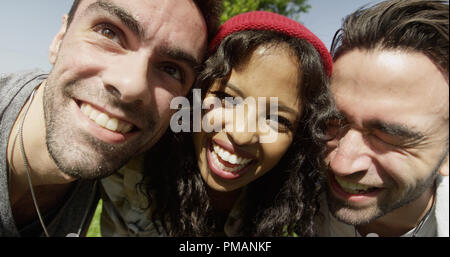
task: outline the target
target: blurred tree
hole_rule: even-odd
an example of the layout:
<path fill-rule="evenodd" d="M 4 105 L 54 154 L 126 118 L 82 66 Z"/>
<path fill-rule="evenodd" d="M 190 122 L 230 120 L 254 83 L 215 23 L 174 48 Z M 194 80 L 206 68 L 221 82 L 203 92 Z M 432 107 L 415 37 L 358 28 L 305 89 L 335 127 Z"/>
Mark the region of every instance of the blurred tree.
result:
<path fill-rule="evenodd" d="M 298 20 L 300 13 L 304 13 L 308 11 L 311 6 L 307 4 L 307 0 L 246 0 L 224 0 L 224 5 L 223 12 L 221 16 L 221 23 L 238 14 L 250 11 L 258 10 L 262 10 L 275 12 L 292 18 Z"/>

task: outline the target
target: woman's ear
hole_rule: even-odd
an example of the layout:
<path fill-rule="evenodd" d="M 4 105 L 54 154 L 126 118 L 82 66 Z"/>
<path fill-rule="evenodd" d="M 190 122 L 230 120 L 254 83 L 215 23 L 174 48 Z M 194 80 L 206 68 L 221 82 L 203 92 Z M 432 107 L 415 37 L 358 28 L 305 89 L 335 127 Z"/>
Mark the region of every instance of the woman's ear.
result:
<path fill-rule="evenodd" d="M 63 39 L 67 30 L 67 24 L 68 16 L 67 14 L 63 16 L 62 20 L 62 24 L 59 31 L 58 32 L 55 36 L 50 46 L 49 51 L 49 60 L 52 65 L 54 65 L 56 61 L 60 48 Z"/>

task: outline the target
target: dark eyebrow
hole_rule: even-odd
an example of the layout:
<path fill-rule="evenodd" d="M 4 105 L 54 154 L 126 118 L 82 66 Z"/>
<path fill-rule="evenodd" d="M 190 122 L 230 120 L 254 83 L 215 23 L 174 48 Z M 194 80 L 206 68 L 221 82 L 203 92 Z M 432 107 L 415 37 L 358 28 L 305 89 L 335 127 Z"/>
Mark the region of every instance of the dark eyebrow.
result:
<path fill-rule="evenodd" d="M 295 109 L 293 109 L 282 104 L 279 104 L 278 106 L 278 110 L 294 114 L 295 116 L 299 116 L 299 112 L 294 110 Z"/>
<path fill-rule="evenodd" d="M 386 134 L 400 137 L 413 140 L 417 140 L 423 138 L 424 136 L 422 133 L 418 132 L 412 130 L 406 126 L 401 124 L 398 124 L 390 123 L 378 120 L 373 121 L 367 122 L 368 127 L 374 129 L 378 130 Z"/>
<path fill-rule="evenodd" d="M 197 73 L 200 67 L 201 63 L 201 61 L 196 58 L 192 55 L 182 49 L 175 47 L 164 46 L 162 47 L 158 47 L 156 51 L 159 55 L 185 63 L 192 68 L 195 73 Z"/>
<path fill-rule="evenodd" d="M 297 116 L 299 115 L 299 113 L 293 109 L 279 102 L 277 107 L 279 111 L 283 111 L 286 112 L 291 113 Z M 227 87 L 231 89 L 244 98 L 244 95 L 242 91 L 236 86 L 230 82 L 227 82 L 226 87 Z M 270 99 L 271 98 L 267 99 L 270 100 Z"/>
<path fill-rule="evenodd" d="M 140 39 L 145 38 L 145 33 L 142 27 L 138 21 L 126 10 L 121 7 L 114 4 L 108 1 L 98 1 L 88 6 L 85 11 L 86 13 L 92 11 L 97 10 L 101 10 L 105 11 L 109 14 L 116 17 L 121 20 L 122 23 Z"/>
<path fill-rule="evenodd" d="M 236 86 L 230 82 L 227 82 L 225 86 L 226 87 L 227 87 L 234 91 L 240 96 L 243 98 L 244 98 L 244 93 Z"/>

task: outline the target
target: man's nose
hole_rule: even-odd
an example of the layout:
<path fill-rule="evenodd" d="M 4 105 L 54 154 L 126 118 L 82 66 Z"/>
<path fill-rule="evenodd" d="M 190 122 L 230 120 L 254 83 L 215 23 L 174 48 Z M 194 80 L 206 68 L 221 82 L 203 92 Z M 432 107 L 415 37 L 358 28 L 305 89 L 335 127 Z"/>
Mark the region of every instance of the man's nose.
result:
<path fill-rule="evenodd" d="M 330 155 L 329 165 L 334 174 L 340 176 L 344 176 L 352 174 L 358 172 L 368 170 L 372 162 L 372 159 L 370 153 L 370 148 L 367 143 L 362 132 L 357 130 L 349 129 L 345 135 L 339 139 L 339 142 L 336 148 Z"/>
<path fill-rule="evenodd" d="M 125 56 L 118 57 L 113 64 L 109 64 L 107 69 L 104 71 L 103 76 L 104 84 L 107 90 L 118 98 L 124 103 L 130 103 L 149 104 L 151 97 L 151 86 L 149 82 L 149 59 L 146 57 L 137 53 L 133 53 Z"/>

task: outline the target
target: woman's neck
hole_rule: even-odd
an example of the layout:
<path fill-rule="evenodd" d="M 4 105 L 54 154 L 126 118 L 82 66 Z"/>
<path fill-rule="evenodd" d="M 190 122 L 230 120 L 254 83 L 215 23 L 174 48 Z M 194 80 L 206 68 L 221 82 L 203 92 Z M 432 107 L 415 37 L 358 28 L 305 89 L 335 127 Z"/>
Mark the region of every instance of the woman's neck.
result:
<path fill-rule="evenodd" d="M 240 189 L 235 190 L 226 192 L 227 191 L 218 191 L 213 189 L 209 187 L 207 187 L 207 193 L 209 197 L 211 204 L 215 211 L 216 211 L 220 213 L 229 213 L 233 207 L 236 201 L 240 195 L 242 190 Z"/>

